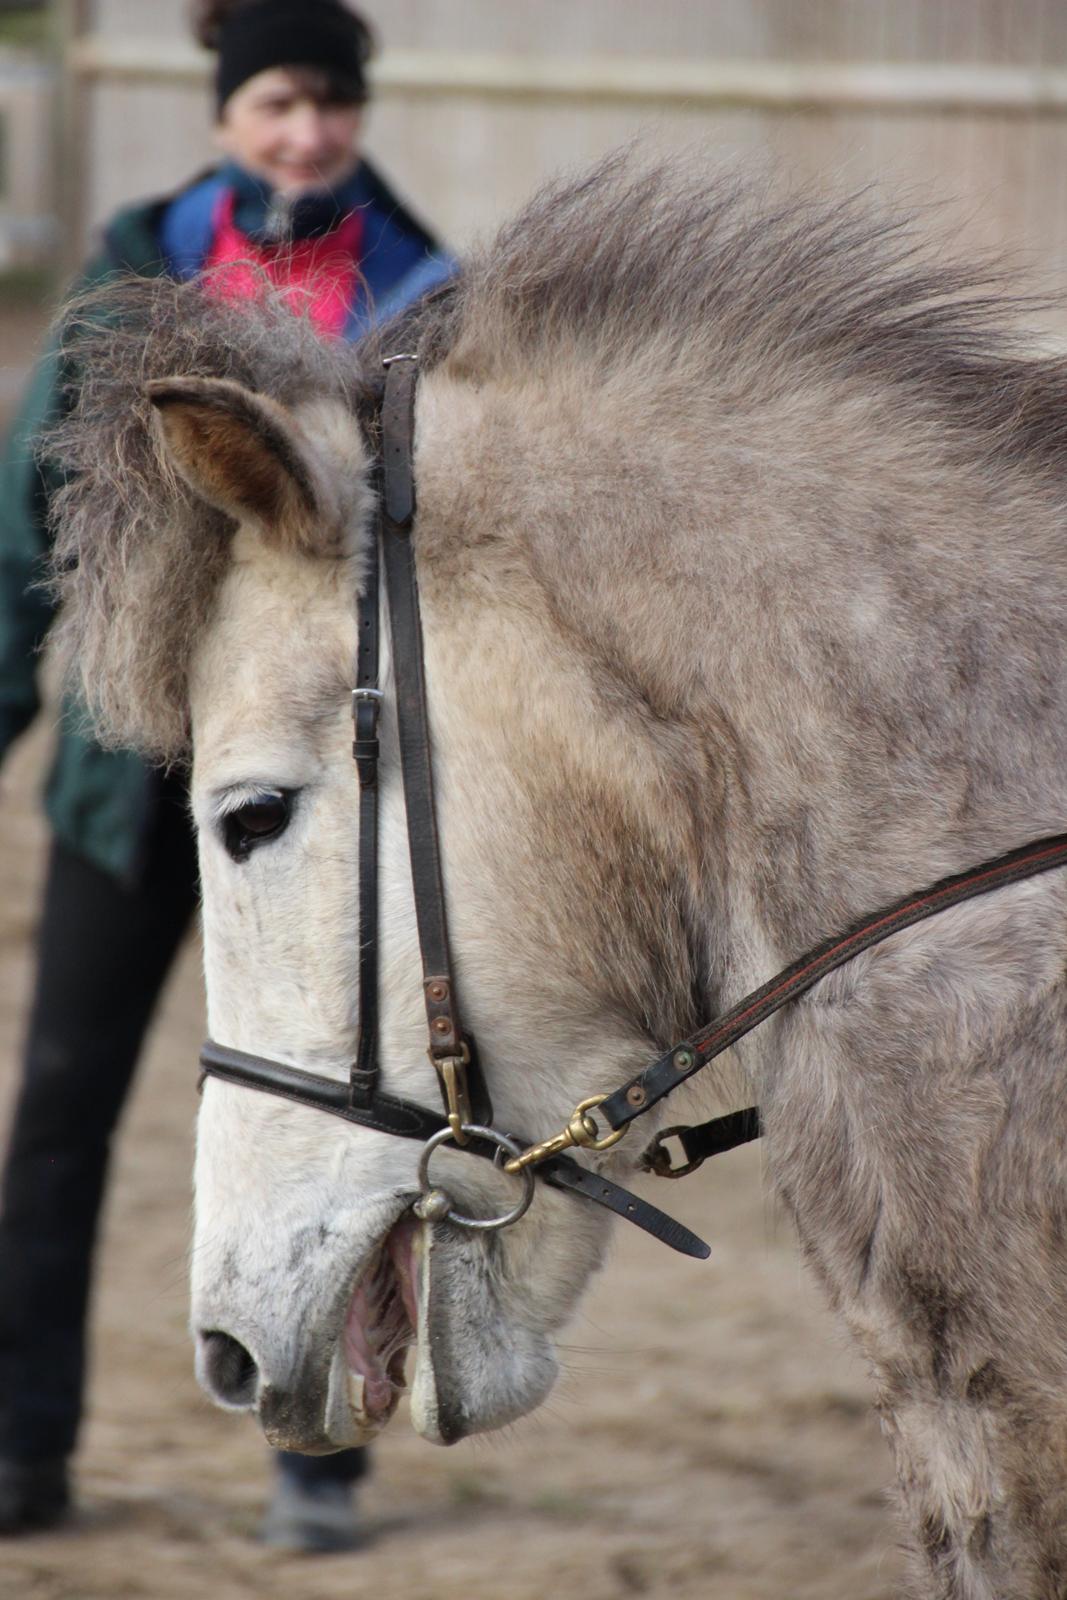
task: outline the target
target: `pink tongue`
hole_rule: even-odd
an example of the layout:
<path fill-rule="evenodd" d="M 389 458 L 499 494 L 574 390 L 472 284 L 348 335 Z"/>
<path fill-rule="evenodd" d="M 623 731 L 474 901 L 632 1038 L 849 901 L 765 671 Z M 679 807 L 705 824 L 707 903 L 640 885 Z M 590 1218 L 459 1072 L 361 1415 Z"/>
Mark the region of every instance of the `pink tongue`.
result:
<path fill-rule="evenodd" d="M 355 1290 L 347 1313 L 345 1329 L 345 1350 L 350 1370 L 364 1378 L 363 1409 L 370 1418 L 389 1411 L 394 1395 L 394 1387 L 383 1362 L 372 1346 L 368 1334 L 368 1322 L 375 1309 L 369 1304 L 365 1286 L 361 1281 Z M 414 1279 L 413 1250 L 416 1224 L 404 1221 L 393 1229 L 385 1244 L 398 1281 L 405 1308 L 413 1329 L 417 1326 L 417 1306 Z"/>
<path fill-rule="evenodd" d="M 350 1370 L 364 1377 L 363 1409 L 369 1417 L 374 1417 L 388 1410 L 393 1394 L 393 1387 L 382 1363 L 370 1346 L 367 1333 L 367 1323 L 370 1310 L 362 1283 L 356 1288 L 347 1313 L 345 1331 L 345 1353 Z"/>

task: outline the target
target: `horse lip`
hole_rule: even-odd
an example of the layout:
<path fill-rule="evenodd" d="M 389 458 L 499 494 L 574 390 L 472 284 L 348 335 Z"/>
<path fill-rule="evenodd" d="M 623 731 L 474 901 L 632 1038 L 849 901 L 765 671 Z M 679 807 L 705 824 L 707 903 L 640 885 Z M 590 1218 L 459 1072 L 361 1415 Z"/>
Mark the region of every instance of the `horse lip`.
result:
<path fill-rule="evenodd" d="M 271 1447 L 309 1454 L 329 1453 L 345 1445 L 357 1443 L 351 1419 L 339 1412 L 335 1397 L 337 1387 L 332 1365 L 324 1380 L 322 1373 L 296 1374 L 291 1389 L 269 1384 L 264 1385 L 257 1406 L 257 1416 L 264 1435 Z"/>
<path fill-rule="evenodd" d="M 392 1195 L 383 1209 L 371 1244 L 360 1251 L 358 1261 L 344 1280 L 328 1322 L 320 1327 L 291 1374 L 265 1375 L 256 1398 L 255 1414 L 266 1439 L 273 1447 L 319 1455 L 365 1444 L 379 1434 L 394 1414 L 402 1389 L 398 1384 L 389 1407 L 381 1414 L 369 1416 L 363 1408 L 347 1360 L 345 1345 L 345 1320 L 356 1289 L 388 1248 L 389 1239 L 410 1209 L 413 1196 L 409 1191 Z"/>
<path fill-rule="evenodd" d="M 448 1346 L 447 1330 L 439 1327 L 441 1308 L 435 1305 L 431 1287 L 431 1262 L 436 1252 L 447 1247 L 441 1233 L 430 1223 L 426 1223 L 416 1238 L 414 1256 L 417 1265 L 414 1282 L 418 1303 L 416 1361 L 411 1393 L 411 1419 L 416 1432 L 428 1442 L 444 1445 L 453 1443 L 462 1436 L 462 1426 L 451 1414 L 456 1409 L 443 1389 L 437 1358 L 439 1352 Z"/>

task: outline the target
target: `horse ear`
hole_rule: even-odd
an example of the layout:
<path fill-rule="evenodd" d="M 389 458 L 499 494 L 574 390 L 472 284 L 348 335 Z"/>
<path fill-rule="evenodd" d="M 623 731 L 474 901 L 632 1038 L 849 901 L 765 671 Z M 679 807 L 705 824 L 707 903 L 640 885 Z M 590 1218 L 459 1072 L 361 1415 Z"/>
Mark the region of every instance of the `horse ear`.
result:
<path fill-rule="evenodd" d="M 316 526 L 333 508 L 320 464 L 292 414 L 282 405 L 231 380 L 190 377 L 174 377 L 149 381 L 145 386 L 164 448 L 180 475 L 200 497 L 242 522 L 254 521 L 266 535 L 314 547 Z"/>

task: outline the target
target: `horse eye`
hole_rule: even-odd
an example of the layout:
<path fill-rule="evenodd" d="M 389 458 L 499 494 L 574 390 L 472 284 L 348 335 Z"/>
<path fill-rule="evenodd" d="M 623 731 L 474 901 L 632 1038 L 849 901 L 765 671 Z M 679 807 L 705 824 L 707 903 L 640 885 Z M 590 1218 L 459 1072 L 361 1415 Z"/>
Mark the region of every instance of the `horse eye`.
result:
<path fill-rule="evenodd" d="M 271 791 L 256 796 L 225 816 L 223 826 L 225 847 L 235 861 L 244 861 L 257 846 L 281 834 L 289 823 L 292 813 L 291 796 L 283 791 Z"/>

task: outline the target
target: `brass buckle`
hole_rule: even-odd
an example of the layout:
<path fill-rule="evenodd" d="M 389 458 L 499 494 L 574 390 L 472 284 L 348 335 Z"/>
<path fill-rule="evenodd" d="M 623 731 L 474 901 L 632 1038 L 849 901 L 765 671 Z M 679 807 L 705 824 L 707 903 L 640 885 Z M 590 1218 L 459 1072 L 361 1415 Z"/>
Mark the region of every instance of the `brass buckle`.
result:
<path fill-rule="evenodd" d="M 522 1154 L 504 1163 L 504 1171 L 516 1173 L 574 1147 L 595 1151 L 607 1150 L 619 1142 L 629 1130 L 629 1123 L 607 1135 L 601 1136 L 597 1124 L 589 1112 L 599 1106 L 609 1097 L 605 1093 L 585 1099 L 579 1103 L 565 1129 L 547 1141 L 528 1147 Z"/>
<path fill-rule="evenodd" d="M 467 1127 L 472 1124 L 472 1113 L 466 1069 L 470 1062 L 470 1052 L 467 1043 L 462 1041 L 460 1054 L 438 1059 L 428 1052 L 443 1087 L 447 1110 L 447 1118 L 452 1138 L 460 1147 L 468 1143 Z"/>

